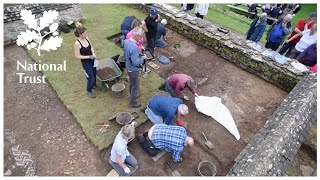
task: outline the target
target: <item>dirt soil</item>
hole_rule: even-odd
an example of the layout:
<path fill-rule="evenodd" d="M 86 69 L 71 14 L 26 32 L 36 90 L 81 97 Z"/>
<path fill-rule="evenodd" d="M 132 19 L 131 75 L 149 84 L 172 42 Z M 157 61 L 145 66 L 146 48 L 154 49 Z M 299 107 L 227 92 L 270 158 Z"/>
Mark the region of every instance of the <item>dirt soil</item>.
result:
<path fill-rule="evenodd" d="M 149 68 L 159 73 L 161 77 L 165 78 L 174 73 L 182 73 L 189 74 L 198 82 L 208 77 L 208 80 L 198 88 L 198 94 L 205 96 L 216 96 L 221 98 L 223 103 L 230 111 L 234 119 L 241 136 L 240 142 L 238 141 L 222 126 L 214 120 L 198 112 L 195 107 L 193 95 L 188 91 L 183 92 L 190 97 L 190 101 L 185 102 L 189 108 L 189 113 L 184 120 L 187 124 L 188 135 L 194 138 L 196 143 L 194 147 L 185 150 L 182 156 L 184 160 L 180 163 L 173 163 L 169 153 L 156 162 L 146 155 L 138 145 L 137 139 L 130 143 L 129 148 L 139 161 L 140 167 L 134 175 L 170 175 L 171 171 L 167 168 L 166 161 L 170 161 L 177 170 L 184 176 L 198 176 L 197 167 L 202 160 L 210 160 L 217 166 L 217 175 L 225 175 L 233 165 L 236 157 L 268 119 L 287 95 L 288 93 L 276 87 L 257 76 L 243 70 L 215 54 L 211 51 L 198 45 L 174 32 L 170 30 L 167 33 L 167 38 L 168 46 L 165 48 L 156 48 L 154 56 L 164 55 L 171 59 L 170 65 L 163 65 L 156 60 L 153 62 L 161 67 L 156 70 Z M 201 133 L 205 133 L 208 139 L 214 143 L 215 147 L 213 150 L 209 150 L 204 144 L 205 140 Z M 137 128 L 137 133 L 142 133 L 151 127 L 151 123 L 148 122 Z M 175 49 L 174 44 L 179 44 L 181 48 Z M 106 154 L 110 153 L 111 147 L 106 150 Z M 150 167 L 150 163 L 155 165 Z"/>
<path fill-rule="evenodd" d="M 56 93 L 48 83 L 34 84 L 27 84 L 19 83 L 19 77 L 17 74 L 17 61 L 30 63 L 33 63 L 24 49 L 15 45 L 4 47 L 4 127 L 9 133 L 5 134 L 4 155 L 4 173 L 10 170 L 12 176 L 21 176 L 30 175 L 30 169 L 35 169 L 33 175 L 42 176 L 97 176 L 106 175 L 105 163 L 101 160 L 99 150 L 90 143 L 84 135 L 80 126 L 76 120 L 70 112 L 59 99 Z M 40 72 L 25 72 L 29 76 L 33 75 L 42 76 Z M 11 149 L 18 146 L 19 150 L 15 152 Z M 32 164 L 27 162 L 33 162 Z"/>
<path fill-rule="evenodd" d="M 116 72 L 111 68 L 110 67 L 107 67 L 97 70 L 97 76 L 102 80 L 106 80 L 116 76 Z"/>

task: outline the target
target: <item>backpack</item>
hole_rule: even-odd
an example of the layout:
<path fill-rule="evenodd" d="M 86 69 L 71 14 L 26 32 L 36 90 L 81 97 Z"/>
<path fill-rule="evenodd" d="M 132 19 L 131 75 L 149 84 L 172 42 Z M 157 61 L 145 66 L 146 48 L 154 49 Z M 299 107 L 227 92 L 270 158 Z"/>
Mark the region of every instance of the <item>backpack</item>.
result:
<path fill-rule="evenodd" d="M 70 32 L 70 28 L 66 25 L 61 25 L 59 29 L 61 29 L 59 30 L 65 33 L 69 33 Z"/>
<path fill-rule="evenodd" d="M 148 137 L 149 136 L 143 137 L 145 136 L 142 136 L 138 138 L 139 140 L 139 142 L 142 147 L 147 153 L 149 155 L 152 157 L 156 156 L 159 150 L 159 149 L 155 147 L 155 146 Z"/>

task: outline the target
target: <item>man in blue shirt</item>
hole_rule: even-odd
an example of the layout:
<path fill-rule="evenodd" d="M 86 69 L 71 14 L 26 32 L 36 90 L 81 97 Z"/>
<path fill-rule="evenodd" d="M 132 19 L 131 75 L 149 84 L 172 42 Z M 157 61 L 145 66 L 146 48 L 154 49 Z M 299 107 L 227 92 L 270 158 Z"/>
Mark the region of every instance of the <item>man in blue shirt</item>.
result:
<path fill-rule="evenodd" d="M 160 47 L 161 48 L 167 46 L 167 43 L 165 42 L 166 38 L 165 39 L 166 33 L 165 25 L 167 24 L 167 20 L 166 19 L 162 19 L 161 22 L 162 23 L 158 23 L 157 28 L 157 34 L 155 44 L 156 47 Z"/>
<path fill-rule="evenodd" d="M 148 132 L 148 136 L 151 141 L 154 145 L 157 148 L 164 151 L 171 152 L 173 161 L 176 162 L 182 161 L 182 159 L 180 155 L 183 151 L 185 146 L 190 146 L 190 147 L 194 145 L 194 139 L 188 136 L 187 135 L 186 129 L 180 126 L 171 125 L 159 124 L 154 124 L 156 125 L 152 126 Z"/>
<path fill-rule="evenodd" d="M 287 14 L 284 18 L 274 23 L 270 28 L 267 33 L 267 37 L 266 38 L 267 42 L 265 46 L 266 48 L 271 49 L 274 51 L 276 51 L 280 45 L 284 40 L 285 36 L 289 34 L 291 31 L 291 25 L 290 20 L 291 22 L 292 16 L 289 14 Z"/>
<path fill-rule="evenodd" d="M 143 36 L 144 32 L 142 28 L 140 27 L 135 27 L 133 30 L 133 37 L 124 41 L 124 56 L 126 63 L 126 67 L 129 78 L 129 90 L 130 96 L 129 107 L 133 108 L 140 107 L 142 103 L 138 103 L 137 100 L 138 95 L 139 91 L 139 78 L 140 68 L 144 62 L 145 56 L 141 56 L 139 53 L 138 45 L 137 47 L 136 42 L 140 40 Z"/>
<path fill-rule="evenodd" d="M 153 124 L 161 124 L 163 123 L 169 125 L 173 123 L 171 122 L 175 119 L 177 120 L 177 124 L 179 122 L 181 117 L 187 115 L 188 113 L 188 108 L 183 102 L 180 98 L 163 96 L 156 95 L 151 98 L 148 103 L 147 110 L 146 108 L 145 112 L 147 116 Z"/>

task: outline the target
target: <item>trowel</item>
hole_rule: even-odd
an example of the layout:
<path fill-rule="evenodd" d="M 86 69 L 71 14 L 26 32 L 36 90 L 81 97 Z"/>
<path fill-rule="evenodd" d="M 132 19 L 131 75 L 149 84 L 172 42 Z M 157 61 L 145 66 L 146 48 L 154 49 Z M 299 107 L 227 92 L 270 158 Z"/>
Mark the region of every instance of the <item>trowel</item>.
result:
<path fill-rule="evenodd" d="M 170 168 L 172 172 L 172 176 L 182 176 L 178 170 L 174 170 L 170 163 L 168 161 L 166 162 L 167 164 Z"/>
<path fill-rule="evenodd" d="M 208 141 L 208 140 L 203 132 L 202 133 L 203 135 L 206 141 L 205 140 L 205 144 L 209 149 L 213 149 L 214 147 L 214 146 L 211 141 Z"/>

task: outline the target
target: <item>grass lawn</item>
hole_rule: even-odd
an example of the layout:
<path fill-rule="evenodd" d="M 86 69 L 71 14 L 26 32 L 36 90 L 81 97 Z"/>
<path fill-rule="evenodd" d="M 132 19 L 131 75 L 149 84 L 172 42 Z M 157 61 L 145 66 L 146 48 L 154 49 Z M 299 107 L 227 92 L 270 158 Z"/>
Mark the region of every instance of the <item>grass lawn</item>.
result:
<path fill-rule="evenodd" d="M 253 20 L 249 19 L 244 16 L 235 16 L 227 12 L 231 10 L 229 9 L 228 4 L 210 4 L 210 6 L 208 10 L 208 14 L 205 17 L 206 20 L 210 21 L 245 35 L 250 26 Z M 310 13 L 312 12 L 316 12 L 317 8 L 317 4 L 303 4 L 301 9 L 295 16 L 292 20 L 292 26 L 296 26 L 294 25 L 302 18 L 307 18 Z M 260 42 L 265 43 L 266 43 L 265 37 L 266 38 L 267 31 L 269 27 L 267 26 L 262 38 L 261 38 Z M 180 9 L 180 4 L 171 4 L 179 9 Z M 245 5 L 241 5 L 237 7 L 240 7 L 244 9 L 248 9 Z M 195 7 L 192 11 L 193 15 L 194 13 Z M 257 11 L 260 12 L 260 10 Z"/>
<path fill-rule="evenodd" d="M 100 150 L 112 144 L 115 136 L 122 127 L 115 122 L 109 122 L 107 119 L 116 113 L 125 111 L 130 112 L 137 111 L 140 117 L 137 121 L 139 125 L 146 120 L 146 116 L 137 109 L 128 108 L 129 97 L 128 88 L 128 83 L 125 81 L 126 89 L 126 93 L 124 98 L 120 99 L 115 98 L 111 90 L 97 92 L 97 97 L 93 99 L 86 96 L 86 81 L 80 61 L 74 57 L 74 53 L 73 46 L 76 39 L 72 31 L 66 34 L 62 33 L 60 34 L 63 39 L 62 46 L 55 51 L 48 52 L 41 51 L 41 61 L 47 63 L 61 63 L 65 60 L 67 63 L 67 71 L 63 72 L 43 72 L 49 82 L 63 102 L 72 113 L 81 125 L 83 130 L 92 143 L 96 145 Z M 146 15 L 141 12 L 126 5 L 100 4 L 85 4 L 80 6 L 85 17 L 83 24 L 88 30 L 90 40 L 95 50 L 98 59 L 102 59 L 122 53 L 121 49 L 105 38 L 120 32 L 120 25 L 125 16 L 130 15 L 134 15 L 142 20 Z M 141 96 L 139 100 L 145 106 L 147 102 L 156 92 L 157 88 L 163 81 L 157 74 L 152 72 L 147 79 L 141 78 L 140 91 Z M 105 123 L 111 124 L 106 133 L 100 133 L 99 128 L 94 125 L 97 123 Z M 40 59 L 37 55 L 35 49 L 28 52 L 34 60 Z M 98 79 L 96 84 L 100 85 Z"/>

